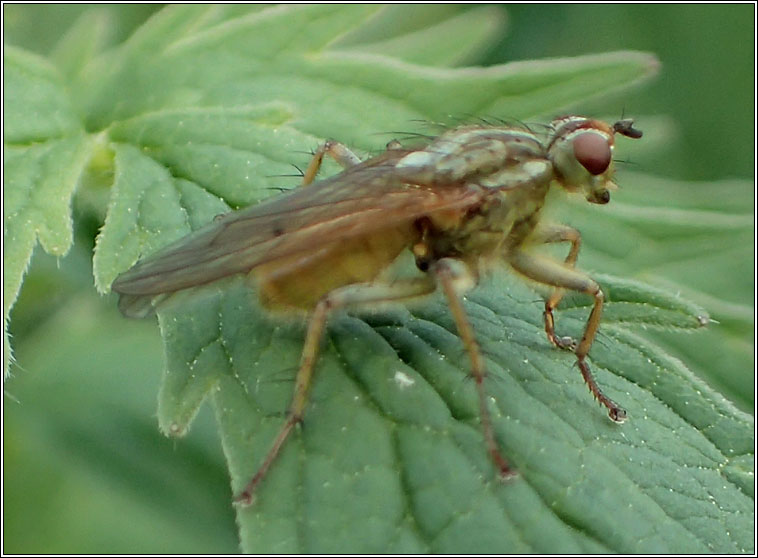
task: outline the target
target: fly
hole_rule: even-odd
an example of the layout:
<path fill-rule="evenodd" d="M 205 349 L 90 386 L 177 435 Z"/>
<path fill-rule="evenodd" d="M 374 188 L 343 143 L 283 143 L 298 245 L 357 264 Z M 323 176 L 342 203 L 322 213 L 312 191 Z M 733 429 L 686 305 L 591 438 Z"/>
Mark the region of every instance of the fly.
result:
<path fill-rule="evenodd" d="M 554 289 L 544 306 L 544 329 L 551 344 L 574 353 L 582 375 L 594 397 L 607 408 L 611 420 L 622 423 L 627 413 L 600 390 L 586 361 L 600 322 L 605 297 L 597 281 L 575 268 L 581 240 L 580 233 L 571 227 L 540 222 L 541 211 L 551 185 L 582 194 L 589 203 L 606 204 L 614 187 L 612 154 L 616 134 L 638 139 L 642 134 L 629 118 L 610 124 L 581 116 L 565 116 L 552 121 L 545 138 L 517 126 L 470 125 L 453 128 L 419 148 L 406 148 L 393 140 L 382 154 L 362 162 L 343 145 L 329 140 L 318 149 L 305 172 L 302 187 L 259 204 L 226 215 L 140 261 L 114 281 L 112 289 L 120 294 L 119 307 L 126 316 L 141 317 L 151 314 L 159 302 L 170 294 L 235 274 L 247 274 L 256 281 L 262 306 L 275 311 L 305 310 L 310 316 L 291 403 L 285 421 L 254 475 L 234 500 L 248 505 L 294 427 L 302 420 L 328 314 L 338 309 L 367 307 L 386 302 L 405 302 L 440 290 L 445 296 L 470 361 L 471 373 L 476 385 L 483 435 L 488 453 L 502 478 L 514 475 L 495 438 L 484 385 L 485 367 L 473 330 L 462 305 L 461 295 L 475 285 L 486 262 L 501 261 L 523 276 Z M 556 335 L 553 313 L 567 290 L 588 294 L 595 300 L 580 340 Z M 377 277 L 407 249 L 414 255 L 420 277 L 382 283 Z M 530 252 L 533 245 L 570 243 L 568 255 L 562 263 Z M 345 170 L 338 175 L 313 183 L 324 156 L 332 156 Z"/>

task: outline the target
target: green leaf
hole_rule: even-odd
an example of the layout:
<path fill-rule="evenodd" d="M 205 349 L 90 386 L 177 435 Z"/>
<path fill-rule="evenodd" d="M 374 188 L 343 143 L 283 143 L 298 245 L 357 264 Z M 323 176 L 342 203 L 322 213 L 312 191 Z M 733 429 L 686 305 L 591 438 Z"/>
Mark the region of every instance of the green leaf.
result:
<path fill-rule="evenodd" d="M 482 440 L 473 382 L 468 381 L 467 358 L 440 296 L 407 310 L 399 308 L 362 316 L 338 315 L 330 322 L 303 426 L 294 433 L 258 491 L 255 506 L 236 510 L 243 550 L 253 552 L 752 552 L 752 418 L 736 409 L 653 342 L 624 329 L 630 320 L 646 325 L 702 324 L 700 308 L 627 277 L 625 268 L 601 267 L 609 287 L 608 322 L 589 356 L 600 386 L 630 412 L 625 425 L 611 424 L 592 402 L 571 355 L 553 348 L 544 337 L 540 304 L 533 292 L 497 271 L 465 303 L 488 364 L 487 386 L 497 437 L 520 476 L 508 484 L 497 483 Z M 289 164 L 306 164 L 309 156 L 293 153 L 314 148 L 324 138 L 335 137 L 366 153 L 380 148 L 413 120 L 439 121 L 449 115 L 478 114 L 530 119 L 557 113 L 592 97 L 639 82 L 657 71 L 657 60 L 649 54 L 627 52 L 478 68 L 429 68 L 413 61 L 449 62 L 462 47 L 455 41 L 437 41 L 439 50 L 400 61 L 385 54 L 425 36 L 423 27 L 402 29 L 362 48 L 340 46 L 340 37 L 357 36 L 379 14 L 380 7 L 339 5 L 264 7 L 247 14 L 241 7 L 191 5 L 163 9 L 118 48 L 93 58 L 65 85 L 94 152 L 85 187 L 90 191 L 112 190 L 105 223 L 97 239 L 93 272 L 100 291 L 137 259 L 211 220 L 218 213 L 253 203 L 297 183 Z M 185 434 L 205 397 L 212 400 L 235 491 L 245 484 L 260 463 L 283 420 L 302 347 L 304 319 L 268 317 L 257 304 L 254 290 L 241 278 L 231 278 L 192 292 L 180 293 L 158 311 L 167 361 L 157 410 L 161 430 L 172 435 Z M 476 33 L 474 16 L 436 23 L 451 34 L 480 44 L 489 32 Z M 557 312 L 559 332 L 580 332 L 586 317 L 578 301 L 573 310 Z"/>
<path fill-rule="evenodd" d="M 72 228 L 70 212 L 70 199 L 89 156 L 90 141 L 83 133 L 69 102 L 58 74 L 44 59 L 15 48 L 6 48 L 4 56 L 5 97 L 4 146 L 4 269 L 3 277 L 4 369 L 5 374 L 12 358 L 7 332 L 10 311 L 16 299 L 34 248 L 38 241 L 48 253 L 63 256 L 72 244 Z"/>
<path fill-rule="evenodd" d="M 489 364 L 488 392 L 493 398 L 497 434 L 521 478 L 505 485 L 497 482 L 480 436 L 474 384 L 467 381 L 467 359 L 444 303 L 437 297 L 410 312 L 399 310 L 358 318 L 339 316 L 333 320 L 321 358 L 304 428 L 293 436 L 262 486 L 255 505 L 239 512 L 244 548 L 291 552 L 383 549 L 398 552 L 487 552 L 506 547 L 519 551 L 685 551 L 749 550 L 752 497 L 743 481 L 728 482 L 721 470 L 745 467 L 752 448 L 752 421 L 661 350 L 617 326 L 602 328 L 606 333 L 594 349 L 592 365 L 607 394 L 626 405 L 631 418 L 622 426 L 611 423 L 593 403 L 570 355 L 554 349 L 543 336 L 540 306 L 522 285 L 499 274 L 471 295 L 466 306 Z M 235 280 L 180 297 L 161 310 L 161 327 L 168 350 L 170 375 L 163 382 L 160 416 L 169 431 L 183 432 L 204 393 L 211 391 L 235 487 L 245 484 L 280 426 L 302 342 L 302 327 L 265 318 L 244 281 Z M 584 321 L 560 314 L 559 327 L 578 331 Z M 556 524 L 546 537 L 544 524 Z"/>
<path fill-rule="evenodd" d="M 691 302 L 662 289 L 658 289 L 637 281 L 595 273 L 593 277 L 601 285 L 605 296 L 606 304 L 602 322 L 626 325 L 640 324 L 647 327 L 655 327 L 667 329 L 698 329 L 709 324 L 708 312 Z M 574 317 L 587 316 L 592 307 L 593 300 L 588 296 L 569 292 L 560 303 L 566 315 Z"/>
<path fill-rule="evenodd" d="M 112 22 L 106 9 L 96 9 L 83 13 L 58 42 L 54 50 L 51 54 L 51 58 L 63 75 L 74 76 L 92 60 L 105 45 L 108 37 L 111 33 Z"/>
<path fill-rule="evenodd" d="M 467 60 L 475 60 L 477 55 L 503 34 L 505 25 L 504 11 L 497 6 L 479 6 L 460 12 L 459 6 L 441 4 L 437 5 L 419 5 L 389 6 L 369 22 L 356 31 L 342 36 L 332 46 L 343 50 L 351 49 L 393 57 L 418 64 L 439 65 L 455 65 Z M 456 37 L 455 43 L 450 41 L 451 35 Z"/>

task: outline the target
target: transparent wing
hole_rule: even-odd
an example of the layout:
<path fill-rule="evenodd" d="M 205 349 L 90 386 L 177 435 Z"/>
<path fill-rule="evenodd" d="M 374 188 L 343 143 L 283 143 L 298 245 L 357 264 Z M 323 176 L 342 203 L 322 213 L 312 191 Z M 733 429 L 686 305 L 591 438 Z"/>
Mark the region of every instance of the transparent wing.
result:
<path fill-rule="evenodd" d="M 114 281 L 111 289 L 123 295 L 159 295 L 207 283 L 226 276 L 249 271 L 259 265 L 299 253 L 311 251 L 327 243 L 380 231 L 437 211 L 471 207 L 481 200 L 481 189 L 458 184 L 428 186 L 403 182 L 396 174 L 394 163 L 408 152 L 404 150 L 389 150 L 383 154 L 349 169 L 336 176 L 293 191 L 251 207 L 228 214 L 140 261 Z"/>

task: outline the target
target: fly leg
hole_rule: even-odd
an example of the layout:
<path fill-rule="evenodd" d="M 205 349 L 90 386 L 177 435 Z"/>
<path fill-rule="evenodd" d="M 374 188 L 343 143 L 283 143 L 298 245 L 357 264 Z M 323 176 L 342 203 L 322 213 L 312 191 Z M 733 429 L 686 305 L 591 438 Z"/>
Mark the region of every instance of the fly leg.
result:
<path fill-rule="evenodd" d="M 351 150 L 341 143 L 334 140 L 326 140 L 315 152 L 307 168 L 303 175 L 302 186 L 306 186 L 313 182 L 323 161 L 324 155 L 328 154 L 339 164 L 345 169 L 360 163 L 362 161 Z"/>
<path fill-rule="evenodd" d="M 623 422 L 626 417 L 626 411 L 605 395 L 595 381 L 585 359 L 595 338 L 600 322 L 603 307 L 604 295 L 598 284 L 588 276 L 561 263 L 539 256 L 516 250 L 508 256 L 509 263 L 517 271 L 529 278 L 543 284 L 550 285 L 559 289 L 567 289 L 588 294 L 594 298 L 594 304 L 581 339 L 574 350 L 579 368 L 586 383 L 595 398 L 608 409 L 609 417 L 616 422 Z"/>
<path fill-rule="evenodd" d="M 579 231 L 564 225 L 546 225 L 538 228 L 532 238 L 535 244 L 543 244 L 563 242 L 571 242 L 571 248 L 564 262 L 565 265 L 573 269 L 579 253 L 581 238 Z M 555 325 L 553 312 L 565 294 L 565 288 L 556 288 L 550 298 L 545 302 L 544 317 L 544 326 L 548 338 L 553 344 L 562 349 L 575 350 L 577 346 L 576 341 L 570 337 L 559 337 L 555 335 Z"/>
<path fill-rule="evenodd" d="M 500 475 L 504 479 L 516 474 L 501 453 L 495 438 L 492 423 L 487 404 L 486 392 L 484 388 L 485 368 L 482 356 L 474 336 L 474 332 L 461 302 L 460 293 L 473 286 L 475 280 L 465 263 L 453 259 L 445 258 L 434 263 L 432 269 L 442 290 L 446 297 L 459 334 L 471 361 L 471 370 L 476 386 L 480 411 L 481 424 L 487 449 Z"/>
<path fill-rule="evenodd" d="M 294 427 L 302 421 L 319 348 L 328 315 L 335 310 L 346 307 L 370 306 L 382 302 L 402 301 L 433 293 L 437 288 L 432 278 L 424 277 L 403 281 L 397 281 L 390 284 L 356 284 L 335 289 L 323 297 L 316 306 L 309 322 L 299 367 L 295 382 L 294 394 L 285 421 L 257 471 L 239 495 L 235 497 L 235 502 L 244 505 L 249 505 L 253 502 L 255 490 L 261 482 L 275 460 Z"/>
<path fill-rule="evenodd" d="M 362 162 L 360 158 L 356 155 L 345 145 L 335 140 L 325 140 L 313 154 L 311 161 L 303 174 L 302 186 L 308 185 L 314 181 L 323 161 L 324 156 L 328 155 L 334 159 L 337 163 L 345 169 L 356 165 Z M 401 147 L 400 141 L 392 140 L 386 146 L 387 149 L 396 149 Z"/>

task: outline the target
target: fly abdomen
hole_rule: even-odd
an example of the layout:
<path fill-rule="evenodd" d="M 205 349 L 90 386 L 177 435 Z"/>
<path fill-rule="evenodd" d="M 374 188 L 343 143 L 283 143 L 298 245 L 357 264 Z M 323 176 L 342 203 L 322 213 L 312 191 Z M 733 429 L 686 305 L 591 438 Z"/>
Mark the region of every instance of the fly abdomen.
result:
<path fill-rule="evenodd" d="M 255 268 L 252 273 L 260 286 L 259 295 L 263 305 L 274 310 L 294 309 L 307 311 L 313 309 L 321 298 L 335 289 L 346 285 L 371 282 L 396 259 L 402 250 L 413 243 L 408 240 L 416 240 L 417 234 L 410 226 L 383 230 L 377 233 L 328 244 L 314 251 L 296 254 Z"/>

